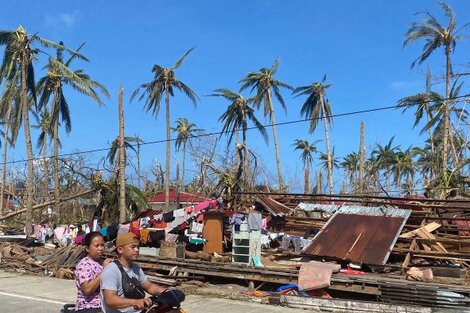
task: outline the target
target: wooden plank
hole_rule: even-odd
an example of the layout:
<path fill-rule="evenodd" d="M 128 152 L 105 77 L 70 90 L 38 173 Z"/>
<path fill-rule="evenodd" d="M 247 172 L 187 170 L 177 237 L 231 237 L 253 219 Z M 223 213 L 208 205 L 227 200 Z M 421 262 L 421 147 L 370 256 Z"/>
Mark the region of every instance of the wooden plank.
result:
<path fill-rule="evenodd" d="M 436 230 L 442 226 L 442 225 L 436 222 L 432 222 L 428 224 L 427 224 L 424 226 L 414 230 L 400 235 L 399 237 L 402 238 L 411 238 L 415 236 L 416 236 L 416 234 L 420 229 L 424 229 L 430 233 Z"/>
<path fill-rule="evenodd" d="M 409 266 L 411 259 L 411 254 L 409 251 L 406 255 L 405 259 L 402 265 L 402 268 L 407 268 Z M 410 245 L 410 250 L 415 250 L 417 246 L 417 242 L 415 238 Z"/>
<path fill-rule="evenodd" d="M 418 229 L 416 233 L 417 236 L 424 239 L 435 239 L 437 238 L 423 227 L 419 229 Z M 429 245 L 436 251 L 440 252 L 447 253 L 447 251 L 441 243 L 437 242 L 438 243 L 433 243 Z"/>

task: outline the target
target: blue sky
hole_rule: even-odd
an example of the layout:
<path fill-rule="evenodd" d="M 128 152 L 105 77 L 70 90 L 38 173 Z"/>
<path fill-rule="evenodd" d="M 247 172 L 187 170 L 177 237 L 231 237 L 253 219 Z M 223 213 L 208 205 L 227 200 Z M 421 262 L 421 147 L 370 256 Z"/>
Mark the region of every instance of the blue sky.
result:
<path fill-rule="evenodd" d="M 150 70 L 153 64 L 172 65 L 188 48 L 197 47 L 178 71 L 178 78 L 190 86 L 201 99 L 196 109 L 181 93 L 171 100 L 171 120 L 186 117 L 209 132 L 222 129 L 217 120 L 226 108 L 226 103 L 218 98 L 204 97 L 215 89 L 221 87 L 238 90 L 238 81 L 249 72 L 271 64 L 278 56 L 281 62 L 277 78 L 294 86 L 304 85 L 321 80 L 325 72 L 331 86 L 328 94 L 334 114 L 392 105 L 400 98 L 423 90 L 427 63 L 436 75 L 443 73 L 444 54 L 439 51 L 424 65 L 411 70 L 409 65 L 420 54 L 422 42 L 403 50 L 403 37 L 411 22 L 419 19 L 414 14 L 420 11 L 430 11 L 442 20 L 442 11 L 435 1 L 204 1 L 40 1 L 19 1 L 6 2 L 0 14 L 0 29 L 14 29 L 21 24 L 30 32 L 54 41 L 61 41 L 73 48 L 86 41 L 83 53 L 90 59 L 89 63 L 75 63 L 106 86 L 112 96 L 101 109 L 89 99 L 66 91 L 71 108 L 73 131 L 68 137 L 63 136 L 63 153 L 106 147 L 118 134 L 117 105 L 118 86 L 122 82 L 125 92 L 126 134 L 131 135 L 137 134 L 145 141 L 165 139 L 164 117 L 163 112 L 156 118 L 144 112 L 142 102 L 129 103 L 129 96 L 141 83 L 149 81 L 152 77 Z M 366 125 L 366 147 L 370 148 L 377 143 L 386 143 L 393 135 L 402 148 L 421 143 L 425 138 L 416 130 L 412 130 L 413 118 L 411 114 L 402 115 L 400 111 L 393 110 L 336 118 L 331 134 L 331 138 L 337 157 L 359 149 L 359 122 L 364 121 Z M 278 127 L 282 164 L 288 179 L 299 179 L 302 175 L 299 154 L 292 151 L 292 142 L 297 138 L 312 141 L 324 138 L 323 128 L 319 126 L 313 135 L 308 134 L 308 123 Z M 271 172 L 275 174 L 274 148 L 272 139 L 268 147 L 257 134 L 249 136 L 249 146 L 255 150 Z M 294 99 L 286 91 L 287 115 L 276 104 L 277 122 L 298 120 L 302 99 Z M 142 166 L 147 167 L 156 159 L 163 162 L 165 148 L 164 144 L 146 146 L 142 152 Z M 463 1 L 448 1 L 456 12 L 459 25 L 470 22 L 470 2 Z M 462 65 L 470 62 L 469 41 L 458 43 L 452 62 Z M 26 157 L 21 138 L 14 152 L 10 153 L 10 160 L 18 160 Z M 43 75 L 40 61 L 36 66 L 38 78 Z M 180 155 L 173 153 L 172 162 L 180 160 Z M 340 176 L 337 175 L 336 190 L 340 185 Z M 325 151 L 323 140 L 319 145 L 320 150 Z M 106 153 L 94 155 L 97 160 Z M 464 93 L 468 93 L 468 86 L 464 86 Z M 442 86 L 435 86 L 436 90 L 442 90 Z M 264 121 L 259 111 L 258 118 Z"/>

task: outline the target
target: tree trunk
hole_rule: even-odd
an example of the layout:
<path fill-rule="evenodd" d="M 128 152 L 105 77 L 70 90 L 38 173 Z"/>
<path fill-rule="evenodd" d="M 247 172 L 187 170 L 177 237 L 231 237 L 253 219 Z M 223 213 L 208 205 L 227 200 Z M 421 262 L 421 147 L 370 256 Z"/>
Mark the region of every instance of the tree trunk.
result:
<path fill-rule="evenodd" d="M 276 162 L 278 178 L 278 181 L 279 189 L 283 189 L 284 188 L 284 184 L 282 175 L 281 164 L 279 149 L 278 139 L 275 124 L 276 124 L 275 119 L 275 114 L 274 107 L 272 101 L 271 93 L 269 90 L 268 94 L 268 98 L 270 109 L 270 117 L 273 135 L 274 145 L 275 146 Z"/>
<path fill-rule="evenodd" d="M 32 214 L 33 204 L 33 194 L 34 190 L 33 181 L 34 177 L 33 158 L 34 158 L 31 138 L 29 118 L 29 107 L 27 91 L 27 74 L 26 72 L 27 68 L 26 66 L 28 61 L 24 57 L 21 63 L 21 86 L 22 90 L 21 97 L 22 106 L 23 124 L 24 129 L 26 146 L 27 154 L 27 170 L 28 174 L 26 186 L 27 197 L 26 206 L 26 223 L 25 227 L 27 236 L 32 233 L 32 228 L 33 218 Z"/>
<path fill-rule="evenodd" d="M 10 122 L 11 104 L 9 104 L 5 118 L 4 131 L 4 144 L 2 154 L 2 175 L 1 190 L 0 215 L 4 216 L 4 211 L 5 205 L 4 203 L 5 199 L 4 192 L 5 194 L 6 176 L 6 164 L 7 160 L 8 140 L 8 136 L 10 129 Z"/>
<path fill-rule="evenodd" d="M 250 182 L 249 172 L 248 167 L 248 157 L 247 138 L 246 133 L 247 127 L 245 119 L 245 116 L 243 116 L 243 122 L 244 128 L 242 133 L 243 149 L 243 161 L 242 159 L 243 165 L 242 163 L 243 169 L 243 173 L 245 183 L 244 184 L 244 191 L 245 191 L 249 190 Z"/>
<path fill-rule="evenodd" d="M 305 168 L 304 186 L 304 194 L 310 194 L 310 180 L 309 167 L 308 164 Z"/>
<path fill-rule="evenodd" d="M 186 150 L 186 140 L 184 140 L 183 143 L 183 154 L 182 167 L 181 184 L 181 189 L 184 190 L 185 178 L 185 168 Z"/>
<path fill-rule="evenodd" d="M 47 134 L 46 134 L 44 139 L 43 146 L 42 148 L 43 152 L 44 180 L 44 192 L 43 190 L 44 196 L 45 201 L 49 200 L 48 199 L 49 193 L 49 183 L 50 185 L 49 170 L 47 156 Z"/>
<path fill-rule="evenodd" d="M 140 157 L 140 144 L 141 143 L 137 142 L 137 177 L 138 177 L 137 181 L 137 185 L 138 189 L 142 191 L 141 188 L 141 174 Z"/>
<path fill-rule="evenodd" d="M 333 194 L 333 176 L 332 161 L 330 145 L 328 122 L 325 115 L 326 109 L 324 102 L 324 96 L 322 95 L 321 103 L 322 107 L 322 120 L 325 132 L 325 141 L 326 145 L 327 161 L 328 176 L 329 188 L 329 194 Z"/>
<path fill-rule="evenodd" d="M 54 153 L 53 161 L 54 195 L 54 207 L 56 215 L 60 218 L 60 214 L 61 212 L 60 207 L 61 205 L 59 201 L 60 195 L 60 189 L 59 168 L 58 164 L 59 144 L 59 140 L 58 133 L 59 129 L 58 114 L 55 120 L 53 127 L 54 127 L 53 132 L 53 155 Z"/>
<path fill-rule="evenodd" d="M 444 184 L 443 188 L 441 192 L 441 198 L 445 198 L 447 191 L 446 189 L 448 184 L 447 170 L 448 164 L 448 140 L 450 132 L 449 131 L 449 109 L 450 87 L 451 72 L 450 53 L 450 47 L 446 45 L 445 49 L 446 61 L 446 91 L 444 103 L 444 123 L 443 128 L 444 134 L 443 134 L 442 171 L 442 176 Z"/>
<path fill-rule="evenodd" d="M 364 186 L 365 166 L 365 137 L 364 139 L 365 133 L 365 127 L 364 122 L 361 122 L 360 131 L 360 149 L 359 154 L 360 154 L 359 175 L 359 192 L 364 195 Z"/>
<path fill-rule="evenodd" d="M 119 98 L 118 102 L 119 130 L 119 213 L 119 217 L 121 224 L 127 220 L 126 207 L 126 187 L 125 166 L 126 168 L 125 151 L 124 139 L 125 133 L 124 117 L 123 100 L 123 90 L 122 85 L 120 85 Z"/>
<path fill-rule="evenodd" d="M 167 85 L 166 92 L 166 97 L 165 101 L 166 111 L 166 159 L 165 182 L 165 211 L 167 212 L 169 211 L 170 181 L 170 139 L 171 141 L 170 132 L 170 98 L 169 100 L 170 95 L 168 91 L 168 87 Z"/>
<path fill-rule="evenodd" d="M 322 185 L 323 179 L 321 171 L 319 171 L 317 175 L 317 192 L 318 194 L 322 194 L 323 192 L 323 187 Z"/>

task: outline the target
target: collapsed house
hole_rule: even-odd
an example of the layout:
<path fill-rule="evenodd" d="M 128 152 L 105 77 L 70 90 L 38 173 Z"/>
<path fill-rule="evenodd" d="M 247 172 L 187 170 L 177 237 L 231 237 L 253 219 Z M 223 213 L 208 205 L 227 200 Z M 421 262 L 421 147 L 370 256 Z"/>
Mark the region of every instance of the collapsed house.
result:
<path fill-rule="evenodd" d="M 314 196 L 310 195 L 253 193 L 243 194 L 244 202 L 227 204 L 220 200 L 206 200 L 196 204 L 166 212 L 158 209 L 139 212 L 129 223 L 109 225 L 100 229 L 111 244 L 116 235 L 123 232 L 132 232 L 140 238 L 141 246 L 138 262 L 149 275 L 154 277 L 172 275 L 181 279 L 224 279 L 249 284 L 256 290 L 266 290 L 254 294 L 268 298 L 271 302 L 297 307 L 327 309 L 331 311 L 346 311 L 352 307 L 371 312 L 389 310 L 400 312 L 433 312 L 434 308 L 465 310 L 470 309 L 470 201 L 464 200 L 453 201 L 422 199 L 343 196 Z M 70 263 L 78 258 L 76 254 L 71 257 L 64 255 L 46 259 L 47 264 L 66 264 L 70 269 Z M 28 261 L 30 267 L 35 264 L 41 270 L 41 263 Z"/>

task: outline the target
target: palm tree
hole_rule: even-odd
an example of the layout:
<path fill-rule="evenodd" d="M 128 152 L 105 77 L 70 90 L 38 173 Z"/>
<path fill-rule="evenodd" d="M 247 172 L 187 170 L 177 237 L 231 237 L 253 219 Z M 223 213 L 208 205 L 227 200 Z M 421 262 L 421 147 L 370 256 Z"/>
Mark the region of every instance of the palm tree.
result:
<path fill-rule="evenodd" d="M 329 128 L 333 122 L 330 103 L 326 96 L 326 91 L 332 84 L 325 84 L 326 78 L 325 74 L 321 82 L 315 82 L 309 85 L 299 87 L 294 89 L 293 94 L 296 97 L 303 96 L 307 97 L 301 109 L 301 116 L 310 119 L 310 124 L 309 133 L 313 133 L 317 125 L 319 120 L 321 120 L 324 126 L 325 136 L 327 163 L 329 187 L 329 193 L 333 194 L 333 168 L 332 159 L 330 151 L 330 143 Z"/>
<path fill-rule="evenodd" d="M 396 161 L 395 154 L 399 148 L 399 146 L 393 146 L 394 135 L 386 145 L 376 144 L 376 148 L 372 151 L 372 155 L 374 156 L 378 169 L 384 171 L 386 187 L 387 192 L 390 190 L 389 179 L 391 173 L 391 169 L 395 161 Z"/>
<path fill-rule="evenodd" d="M 244 90 L 251 87 L 251 91 L 256 90 L 256 95 L 253 99 L 253 104 L 256 109 L 259 109 L 263 104 L 264 116 L 269 116 L 271 123 L 275 148 L 278 179 L 278 184 L 280 189 L 284 189 L 284 184 L 282 175 L 281 164 L 278 140 L 276 130 L 275 112 L 272 99 L 273 93 L 285 111 L 286 109 L 285 102 L 280 92 L 280 87 L 292 90 L 293 87 L 281 81 L 274 78 L 279 66 L 279 59 L 276 59 L 271 68 L 262 68 L 257 72 L 250 72 L 239 82 L 242 84 L 240 91 Z"/>
<path fill-rule="evenodd" d="M 58 48 L 59 45 L 35 35 L 29 35 L 21 25 L 14 31 L 0 30 L 0 45 L 6 45 L 5 50 L 0 68 L 0 77 L 9 81 L 9 88 L 18 88 L 16 82 L 20 81 L 20 95 L 21 99 L 19 112 L 21 112 L 21 121 L 24 128 L 27 156 L 28 160 L 27 164 L 28 172 L 28 177 L 26 187 L 27 196 L 26 207 L 27 211 L 26 216 L 27 234 L 31 233 L 32 216 L 33 196 L 34 189 L 33 184 L 34 173 L 33 164 L 33 158 L 34 158 L 31 138 L 29 117 L 30 105 L 36 102 L 36 95 L 33 62 L 40 51 L 38 48 L 33 48 L 33 45 L 37 44 L 48 47 Z"/>
<path fill-rule="evenodd" d="M 195 136 L 205 130 L 196 127 L 196 124 L 190 122 L 185 118 L 178 118 L 176 121 L 176 126 L 170 129 L 177 133 L 177 137 L 175 141 L 175 148 L 178 153 L 183 145 L 183 153 L 182 172 L 182 176 L 181 181 L 184 186 L 185 171 L 186 151 L 186 146 L 189 139 Z"/>
<path fill-rule="evenodd" d="M 432 80 L 432 76 L 430 68 L 428 68 L 426 79 L 426 89 L 425 93 L 421 93 L 403 98 L 399 100 L 397 104 L 397 108 L 403 108 L 403 113 L 408 109 L 414 107 L 416 108 L 415 115 L 415 122 L 412 128 L 415 128 L 420 122 L 425 113 L 427 119 L 427 123 L 429 123 L 433 117 L 432 106 L 431 102 L 435 100 L 436 96 L 434 92 L 431 91 Z M 428 133 L 430 142 L 433 143 L 433 132 L 429 128 Z M 434 147 L 432 143 L 431 149 L 434 153 Z"/>
<path fill-rule="evenodd" d="M 450 90 L 452 75 L 451 54 L 455 51 L 456 43 L 461 38 L 458 34 L 463 27 L 457 28 L 455 20 L 455 15 L 451 7 L 443 2 L 439 2 L 442 8 L 449 21 L 446 27 L 442 24 L 433 16 L 429 13 L 424 13 L 424 22 L 413 22 L 405 36 L 404 47 L 420 39 L 425 39 L 426 43 L 420 56 L 412 63 L 412 68 L 416 63 L 421 64 L 435 51 L 440 47 L 444 48 L 446 68 L 445 83 L 445 98 L 443 110 L 444 119 L 443 130 L 444 134 L 443 139 L 442 164 L 442 171 L 445 180 L 448 167 L 448 152 L 449 148 L 448 143 L 450 132 L 450 119 L 449 115 L 450 101 Z M 445 193 L 445 190 L 443 190 L 442 197 Z M 468 25 L 467 23 L 464 27 Z"/>
<path fill-rule="evenodd" d="M 118 153 L 119 149 L 119 136 L 114 139 L 108 152 L 106 158 L 107 161 L 108 159 L 109 164 L 115 166 L 113 167 L 118 168 L 119 157 Z M 135 146 L 138 144 L 142 144 L 143 142 L 144 141 L 137 137 L 131 137 L 125 136 L 124 139 L 124 145 L 125 149 L 124 149 L 126 161 L 127 163 L 127 155 L 126 150 L 129 149 L 135 152 L 136 154 L 136 151 Z"/>
<path fill-rule="evenodd" d="M 345 156 L 340 164 L 340 165 L 344 170 L 346 175 L 349 180 L 349 182 L 351 190 L 356 190 L 355 186 L 358 179 L 357 178 L 357 174 L 359 170 L 360 157 L 358 153 L 356 152 L 352 152 Z"/>
<path fill-rule="evenodd" d="M 103 85 L 93 79 L 81 69 L 73 70 L 70 67 L 72 62 L 78 58 L 84 61 L 88 61 L 79 51 L 83 48 L 84 43 L 80 45 L 76 51 L 70 52 L 70 56 L 66 61 L 64 58 L 65 47 L 61 41 L 59 45 L 56 49 L 56 58 L 50 57 L 45 67 L 47 74 L 38 81 L 37 90 L 41 95 L 38 105 L 41 108 L 47 106 L 52 96 L 51 111 L 51 120 L 53 128 L 53 149 L 54 197 L 56 210 L 59 210 L 60 185 L 59 178 L 58 158 L 59 150 L 59 120 L 61 120 L 65 127 L 66 133 L 70 133 L 72 127 L 71 122 L 70 109 L 64 93 L 64 87 L 67 86 L 95 101 L 99 106 L 104 105 L 98 94 L 100 92 L 109 98 L 109 93 Z"/>
<path fill-rule="evenodd" d="M 303 165 L 305 173 L 304 184 L 304 193 L 309 195 L 310 191 L 310 168 L 313 164 L 313 156 L 312 154 L 317 152 L 316 145 L 319 141 L 319 140 L 314 141 L 311 145 L 307 140 L 295 139 L 293 146 L 294 146 L 294 150 L 301 150 L 301 158 Z"/>
<path fill-rule="evenodd" d="M 320 152 L 319 151 L 320 155 L 318 158 L 323 169 L 326 170 L 328 169 L 328 165 L 330 165 L 332 169 L 338 169 L 339 167 L 339 158 L 336 158 L 335 155 L 335 149 L 333 146 L 333 151 L 332 149 L 330 155 L 330 159 L 328 162 L 328 154 L 326 153 Z"/>
<path fill-rule="evenodd" d="M 249 105 L 250 102 L 254 101 L 253 98 L 245 99 L 243 96 L 228 89 L 221 88 L 215 90 L 211 96 L 223 97 L 230 102 L 226 110 L 219 118 L 219 122 L 223 123 L 221 135 L 228 135 L 227 147 L 231 144 L 233 137 L 241 130 L 242 138 L 242 144 L 240 147 L 237 143 L 237 151 L 240 156 L 240 161 L 239 170 L 237 174 L 237 181 L 244 173 L 244 184 L 247 185 L 248 181 L 247 177 L 248 173 L 248 155 L 247 138 L 248 122 L 250 121 L 256 128 L 267 143 L 267 133 L 264 126 L 259 121 L 256 117 L 253 109 Z"/>
<path fill-rule="evenodd" d="M 144 107 L 147 112 L 151 112 L 153 115 L 157 116 L 159 112 L 162 97 L 165 96 L 166 130 L 166 160 L 165 183 L 165 210 L 169 209 L 170 168 L 170 144 L 171 140 L 170 115 L 170 96 L 174 96 L 174 88 L 184 93 L 196 107 L 198 97 L 194 91 L 181 81 L 177 80 L 175 73 L 175 70 L 180 67 L 187 56 L 194 48 L 190 48 L 171 68 L 159 66 L 155 64 L 152 69 L 155 78 L 151 81 L 143 84 L 132 93 L 131 100 L 139 94 L 142 88 L 142 93 L 138 100 L 142 100 L 146 96 L 147 96 Z"/>
<path fill-rule="evenodd" d="M 21 120 L 13 120 L 14 118 L 18 119 L 21 115 L 13 111 L 19 107 L 20 99 L 19 90 L 13 86 L 18 84 L 16 81 L 6 81 L 3 87 L 2 98 L 0 99 L 1 121 L 3 128 L 3 142 L 4 142 L 2 154 L 2 176 L 0 196 L 2 200 L 0 203 L 0 215 L 3 216 L 4 210 L 4 195 L 6 184 L 7 151 L 9 146 L 13 148 L 16 141 Z M 9 88 L 12 83 L 13 88 Z M 3 79 L 0 76 L 0 81 Z"/>
<path fill-rule="evenodd" d="M 400 149 L 395 153 L 394 157 L 395 159 L 392 165 L 391 170 L 394 176 L 394 181 L 395 185 L 399 190 L 401 187 L 401 183 L 402 179 L 406 179 L 405 180 L 406 191 L 411 193 L 413 189 L 414 183 L 414 179 L 416 171 L 416 164 L 413 159 L 413 150 L 411 147 L 403 151 Z"/>
<path fill-rule="evenodd" d="M 40 133 L 36 145 L 37 149 L 42 153 L 44 177 L 44 201 L 48 200 L 47 198 L 49 194 L 49 183 L 50 185 L 49 176 L 49 170 L 47 154 L 47 150 L 48 143 L 53 137 L 53 132 L 52 119 L 50 114 L 46 106 L 45 106 L 40 113 L 39 116 L 35 116 L 39 125 L 33 125 L 33 128 L 40 129 Z"/>

